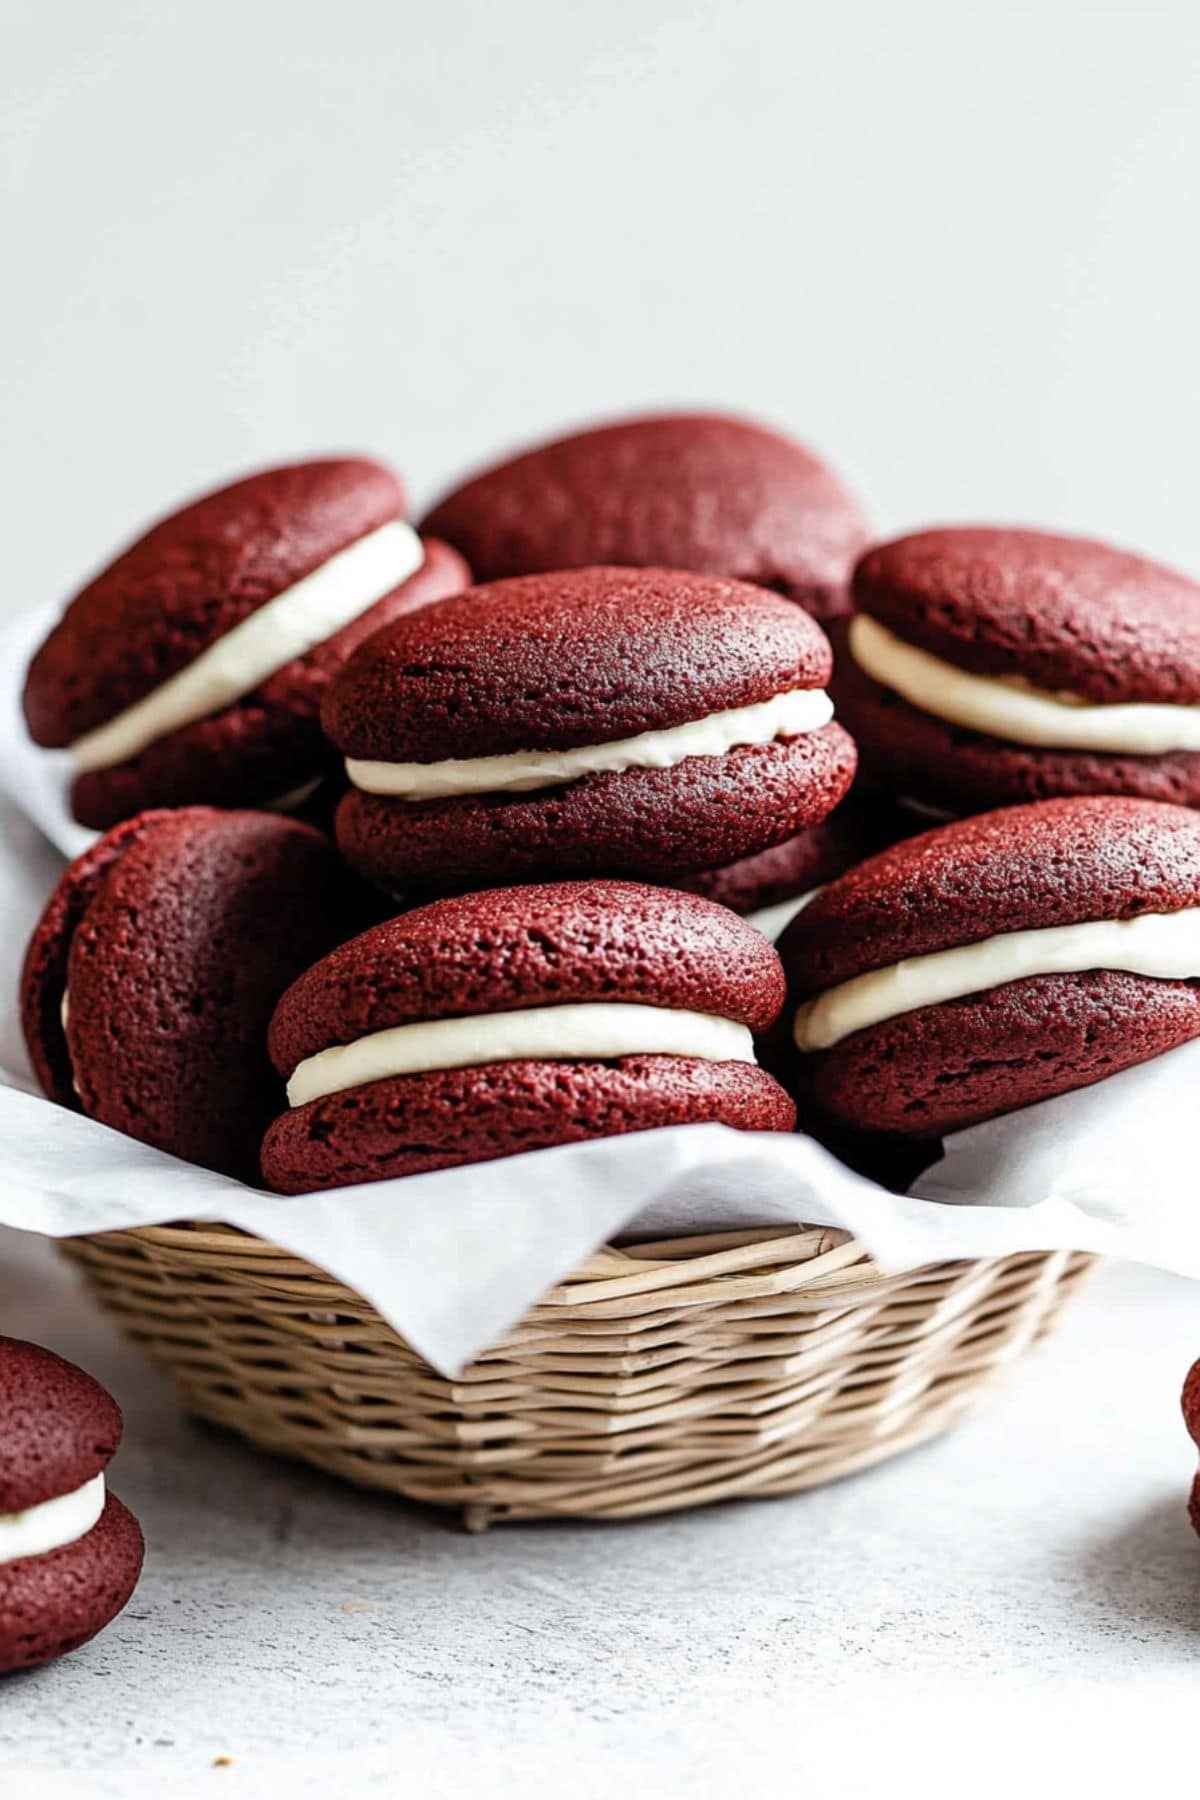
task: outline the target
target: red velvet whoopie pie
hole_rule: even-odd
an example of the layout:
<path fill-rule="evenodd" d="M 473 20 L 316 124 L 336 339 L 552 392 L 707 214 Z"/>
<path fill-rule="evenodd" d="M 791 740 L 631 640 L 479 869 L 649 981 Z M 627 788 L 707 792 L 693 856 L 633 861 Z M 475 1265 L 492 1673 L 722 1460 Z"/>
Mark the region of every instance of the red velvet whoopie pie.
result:
<path fill-rule="evenodd" d="M 750 421 L 725 415 L 682 414 L 631 418 L 578 432 L 529 449 L 473 477 L 439 500 L 421 527 L 459 548 L 481 581 L 594 565 L 679 568 L 747 581 L 782 594 L 824 621 L 846 610 L 849 569 L 868 540 L 868 527 L 856 502 L 829 465 L 797 441 Z"/>
<path fill-rule="evenodd" d="M 781 1085 L 756 1065 L 752 1038 L 773 1024 L 785 991 L 777 954 L 760 933 L 723 907 L 693 895 L 626 882 L 598 881 L 525 886 L 443 899 L 377 926 L 334 951 L 302 976 L 281 999 L 270 1029 L 271 1052 L 291 1106 L 267 1131 L 261 1162 L 268 1186 L 289 1194 L 418 1173 L 589 1139 L 701 1120 L 754 1130 L 791 1130 L 796 1111 Z"/>
<path fill-rule="evenodd" d="M 21 1018 L 27 1049 L 38 1081 L 49 1098 L 182 1159 L 254 1181 L 261 1133 L 281 1101 L 265 1045 L 268 1022 L 281 993 L 300 972 L 361 922 L 361 896 L 327 839 L 306 825 L 265 813 L 188 808 L 145 812 L 102 837 L 65 870 L 30 940 L 20 981 Z"/>
<path fill-rule="evenodd" d="M 145 1546 L 136 1519 L 106 1487 L 105 1472 L 120 1443 L 122 1415 L 107 1391 L 82 1370 L 48 1350 L 24 1341 L 0 1336 L 0 1674 L 36 1667 L 82 1646 L 112 1621 L 130 1599 L 141 1572 Z"/>
<path fill-rule="evenodd" d="M 1182 807 L 1118 797 L 1062 798 L 978 815 L 901 842 L 834 880 L 791 924 L 778 946 L 788 976 L 797 1087 L 820 1113 L 849 1129 L 931 1138 L 1090 1084 L 1200 1036 L 1200 815 Z"/>
<path fill-rule="evenodd" d="M 322 707 L 323 727 L 345 759 L 350 785 L 335 819 L 338 843 L 352 866 L 392 894 L 422 896 L 496 884 L 591 875 L 666 881 L 753 855 L 821 821 L 844 796 L 855 770 L 855 752 L 824 691 L 833 660 L 827 638 L 802 608 L 745 584 L 677 571 L 593 568 L 491 583 L 391 622 L 358 649 L 331 684 Z"/>
<path fill-rule="evenodd" d="M 1200 1447 L 1200 1360 L 1190 1370 L 1184 1386 L 1182 1397 L 1182 1410 L 1187 1429 L 1194 1443 Z M 1196 1475 L 1192 1486 L 1189 1505 L 1189 1515 L 1194 1528 L 1200 1534 L 1200 1474 Z"/>
<path fill-rule="evenodd" d="M 833 688 L 839 711 L 859 746 L 864 780 L 953 815 L 1063 795 L 1113 794 L 1200 806 L 1200 583 L 1138 555 L 1085 539 L 1016 528 L 958 527 L 925 531 L 872 548 L 858 564 L 852 585 L 856 612 L 846 629 Z"/>
<path fill-rule="evenodd" d="M 331 676 L 354 647 L 382 623 L 462 588 L 470 577 L 458 553 L 435 541 L 422 541 L 404 520 L 406 496 L 399 478 L 376 461 L 343 457 L 270 468 L 204 495 L 154 525 L 79 591 L 31 661 L 23 708 L 30 734 L 43 747 L 71 750 L 77 770 L 70 797 L 77 821 L 100 830 L 150 807 L 200 802 L 229 806 L 294 806 L 297 795 L 336 765 L 319 729 L 319 702 Z"/>

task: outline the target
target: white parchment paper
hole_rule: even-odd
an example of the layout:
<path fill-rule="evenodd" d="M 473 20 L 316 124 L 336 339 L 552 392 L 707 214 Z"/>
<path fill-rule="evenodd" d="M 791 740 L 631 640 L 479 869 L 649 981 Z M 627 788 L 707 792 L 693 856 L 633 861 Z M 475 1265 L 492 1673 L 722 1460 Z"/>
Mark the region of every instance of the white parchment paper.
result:
<path fill-rule="evenodd" d="M 846 1169 L 812 1140 L 698 1125 L 543 1151 L 497 1163 L 289 1199 L 273 1196 L 166 1156 L 48 1102 L 35 1091 L 17 1029 L 15 993 L 22 948 L 63 860 L 91 840 L 65 813 L 65 761 L 32 750 L 20 723 L 19 692 L 27 656 L 49 621 L 37 616 L 20 620 L 0 638 L 0 813 L 0 1223 L 56 1237 L 187 1218 L 222 1221 L 262 1235 L 318 1264 L 363 1294 L 438 1370 L 453 1374 L 600 1244 L 625 1231 L 641 1234 L 806 1222 L 844 1227 L 861 1239 L 884 1267 L 897 1270 L 937 1260 L 1029 1250 L 1082 1249 L 1140 1260 L 1200 1278 L 1200 1194 L 1196 1177 L 1196 1120 L 1200 1105 L 1200 1041 L 1084 1091 L 1048 1102 L 948 1139 L 943 1160 L 919 1179 L 920 1197 L 894 1197 Z"/>

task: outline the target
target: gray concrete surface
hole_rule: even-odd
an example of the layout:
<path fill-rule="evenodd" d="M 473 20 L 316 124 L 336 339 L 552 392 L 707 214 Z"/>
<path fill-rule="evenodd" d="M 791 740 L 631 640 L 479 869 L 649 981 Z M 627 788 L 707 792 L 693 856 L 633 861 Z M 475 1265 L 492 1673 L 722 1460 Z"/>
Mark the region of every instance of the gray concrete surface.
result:
<path fill-rule="evenodd" d="M 948 1438 L 873 1472 L 810 1495 L 628 1525 L 506 1528 L 472 1539 L 432 1516 L 356 1492 L 193 1424 L 75 1288 L 73 1277 L 39 1241 L 0 1233 L 0 1330 L 41 1339 L 85 1363 L 121 1397 L 129 1423 L 113 1484 L 142 1517 L 150 1548 L 145 1578 L 126 1616 L 77 1657 L 0 1688 L 0 1793 L 77 1795 L 454 1794 L 728 1793 L 818 1786 L 823 1795 L 874 1791 L 908 1763 L 923 1794 L 961 1792 L 966 1761 L 972 1794 L 1006 1790 L 1031 1767 L 1127 1784 L 1146 1773 L 1192 1718 L 1200 1634 L 1200 1552 L 1183 1510 L 1194 1461 L 1178 1418 L 1177 1389 L 1200 1344 L 1200 1294 L 1176 1279 L 1137 1270 L 1104 1270 L 1063 1325 L 973 1420 Z"/>

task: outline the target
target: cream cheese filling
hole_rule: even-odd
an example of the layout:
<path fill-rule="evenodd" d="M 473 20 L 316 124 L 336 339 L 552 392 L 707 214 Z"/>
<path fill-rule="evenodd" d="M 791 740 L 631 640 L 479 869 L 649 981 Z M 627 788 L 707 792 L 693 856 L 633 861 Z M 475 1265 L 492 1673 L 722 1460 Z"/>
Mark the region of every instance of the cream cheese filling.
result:
<path fill-rule="evenodd" d="M 70 752 L 81 771 L 106 768 L 133 758 L 158 739 L 229 706 L 258 687 L 275 672 L 337 633 L 415 573 L 424 561 L 424 548 L 416 532 L 403 521 L 391 521 L 356 541 L 246 617 L 187 665 L 141 700 L 75 741 Z"/>
<path fill-rule="evenodd" d="M 902 640 L 867 614 L 857 614 L 849 627 L 849 646 L 854 659 L 866 674 L 920 710 L 963 728 L 1033 747 L 1112 754 L 1153 756 L 1200 750 L 1200 705 L 1141 703 L 1093 704 L 1077 696 L 1038 689 L 1014 676 L 984 676 L 965 670 Z"/>
<path fill-rule="evenodd" d="M 1035 976 L 1107 970 L 1173 980 L 1200 978 L 1200 907 L 1165 914 L 1146 914 L 1125 921 L 1099 920 L 1063 926 L 1015 931 L 913 958 L 859 975 L 818 995 L 801 1006 L 794 1017 L 794 1040 L 801 1051 L 827 1050 L 849 1036 L 906 1013 Z"/>
<path fill-rule="evenodd" d="M 16 1513 L 0 1514 L 0 1565 L 24 1558 L 43 1555 L 77 1541 L 93 1529 L 100 1519 L 105 1507 L 105 1478 L 102 1471 L 78 1489 Z"/>
<path fill-rule="evenodd" d="M 346 759 L 348 779 L 362 791 L 416 802 L 462 795 L 528 791 L 569 783 L 589 774 L 641 768 L 669 769 L 690 758 L 722 755 L 734 748 L 768 743 L 818 730 L 831 721 L 834 708 L 825 690 L 798 688 L 749 706 L 726 710 L 675 726 L 645 732 L 631 738 L 564 750 L 528 750 L 496 755 L 422 763 Z"/>
<path fill-rule="evenodd" d="M 718 1016 L 633 1003 L 601 1002 L 563 1004 L 502 1013 L 421 1022 L 382 1030 L 345 1045 L 331 1047 L 300 1062 L 287 1085 L 288 1102 L 293 1108 L 336 1092 L 394 1077 L 517 1060 L 607 1060 L 636 1055 L 669 1055 L 712 1061 L 756 1062 L 751 1032 L 743 1025 Z"/>

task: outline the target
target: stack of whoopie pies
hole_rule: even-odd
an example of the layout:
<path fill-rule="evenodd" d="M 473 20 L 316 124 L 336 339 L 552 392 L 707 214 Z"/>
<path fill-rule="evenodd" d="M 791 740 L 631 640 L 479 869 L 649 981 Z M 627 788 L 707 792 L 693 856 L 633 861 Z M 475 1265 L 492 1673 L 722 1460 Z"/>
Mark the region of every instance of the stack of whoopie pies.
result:
<path fill-rule="evenodd" d="M 123 1423 L 120 1410 L 105 1389 L 82 1370 L 48 1350 L 23 1341 L 0 1336 L 0 1674 L 36 1667 L 80 1647 L 110 1623 L 130 1599 L 142 1570 L 143 1540 L 138 1522 L 106 1486 L 106 1470 L 120 1443 Z"/>
<path fill-rule="evenodd" d="M 726 416 L 632 420 L 541 445 L 465 482 L 412 528 L 401 482 L 377 462 L 344 458 L 267 471 L 210 494 L 156 525 L 81 591 L 32 661 L 24 701 L 33 738 L 72 755 L 74 816 L 106 833 L 66 872 L 29 946 L 21 997 L 29 1054 L 50 1097 L 175 1154 L 290 1193 L 440 1168 L 598 1136 L 700 1120 L 775 1132 L 801 1126 L 836 1143 L 923 1141 L 1099 1079 L 1200 1034 L 1200 695 L 1200 587 L 1142 558 L 1076 539 L 1008 529 L 942 529 L 872 548 L 858 507 L 826 464 L 787 438 Z"/>
<path fill-rule="evenodd" d="M 1143 558 L 1080 539 L 1011 528 L 959 528 L 923 532 L 868 551 L 853 572 L 853 612 L 840 628 L 834 694 L 860 749 L 860 784 L 944 825 L 899 842 L 832 882 L 787 930 L 779 947 L 788 972 L 797 1083 L 818 1114 L 855 1129 L 929 1139 L 1101 1079 L 1200 1035 L 1200 819 L 1200 677 L 1200 585 Z"/>

